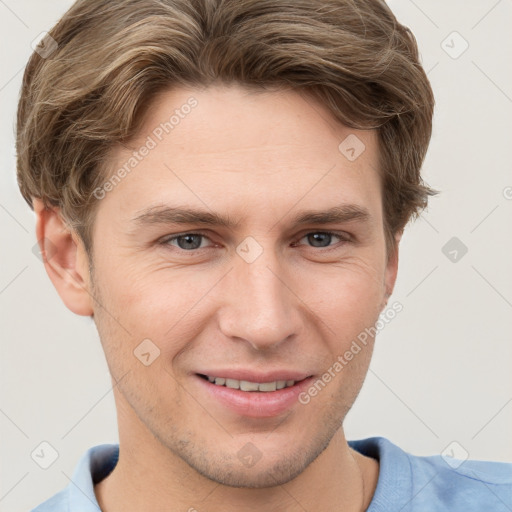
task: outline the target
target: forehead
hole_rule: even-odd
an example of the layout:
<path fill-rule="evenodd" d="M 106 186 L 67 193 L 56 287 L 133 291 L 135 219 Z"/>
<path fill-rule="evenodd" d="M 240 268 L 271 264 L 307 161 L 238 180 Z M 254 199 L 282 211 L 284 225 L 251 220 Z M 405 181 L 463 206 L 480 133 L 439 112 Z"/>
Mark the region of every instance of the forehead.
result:
<path fill-rule="evenodd" d="M 315 99 L 303 92 L 278 89 L 260 90 L 232 84 L 228 85 L 217 85 L 201 89 L 177 88 L 160 93 L 148 107 L 143 124 L 138 135 L 138 142 L 143 142 L 144 137 L 150 135 L 157 141 L 180 147 L 194 144 L 203 153 L 210 152 L 218 155 L 224 153 L 232 159 L 231 151 L 253 151 L 254 156 L 263 155 L 277 151 L 281 154 L 287 149 L 299 158 L 314 153 L 315 160 L 321 158 L 320 150 L 326 151 L 324 158 L 336 158 L 341 155 L 339 144 L 348 136 L 355 143 L 357 152 L 362 150 L 361 142 L 370 147 L 376 143 L 376 132 L 357 130 L 344 126 L 333 117 L 332 113 Z M 344 155 L 351 162 L 356 155 L 349 152 Z M 192 152 L 186 156 L 195 157 Z M 291 159 L 291 154 L 286 155 Z"/>
<path fill-rule="evenodd" d="M 113 152 L 107 180 L 123 167 L 128 171 L 103 200 L 126 220 L 149 205 L 164 204 L 195 205 L 234 214 L 228 207 L 249 215 L 255 213 L 282 216 L 284 209 L 328 207 L 346 203 L 360 203 L 379 217 L 381 209 L 377 138 L 375 132 L 350 129 L 336 121 L 328 110 L 308 96 L 290 90 L 256 91 L 233 85 L 199 89 L 178 88 L 163 92 L 150 105 L 138 134 L 129 144 L 130 150 L 122 146 Z"/>

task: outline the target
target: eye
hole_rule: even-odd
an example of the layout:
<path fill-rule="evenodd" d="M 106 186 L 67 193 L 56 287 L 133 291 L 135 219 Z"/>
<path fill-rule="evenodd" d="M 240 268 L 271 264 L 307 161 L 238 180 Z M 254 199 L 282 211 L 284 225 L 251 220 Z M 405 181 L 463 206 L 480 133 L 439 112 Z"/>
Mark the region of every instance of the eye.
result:
<path fill-rule="evenodd" d="M 176 235 L 168 237 L 162 239 L 160 243 L 163 245 L 169 245 L 176 246 L 180 249 L 187 251 L 191 251 L 205 247 L 202 243 L 203 240 L 209 240 L 205 235 L 197 233 L 186 233 L 184 234 Z"/>
<path fill-rule="evenodd" d="M 350 241 L 349 237 L 341 234 L 332 232 L 324 231 L 319 231 L 317 232 L 311 232 L 302 237 L 299 241 L 306 239 L 310 243 L 312 247 L 320 248 L 327 247 L 331 247 L 331 243 L 333 239 L 333 237 L 337 239 L 342 242 L 346 242 Z"/>
<path fill-rule="evenodd" d="M 210 246 L 203 243 L 205 241 L 211 241 L 206 235 L 199 233 L 191 233 L 193 232 L 169 236 L 162 239 L 159 243 L 165 246 L 173 246 L 181 250 L 190 252 Z M 349 242 L 351 238 L 347 235 L 326 231 L 309 232 L 292 245 L 301 245 L 300 242 L 305 239 L 311 247 L 318 248 L 329 248 L 335 245 L 331 242 L 338 240 L 338 243 Z"/>

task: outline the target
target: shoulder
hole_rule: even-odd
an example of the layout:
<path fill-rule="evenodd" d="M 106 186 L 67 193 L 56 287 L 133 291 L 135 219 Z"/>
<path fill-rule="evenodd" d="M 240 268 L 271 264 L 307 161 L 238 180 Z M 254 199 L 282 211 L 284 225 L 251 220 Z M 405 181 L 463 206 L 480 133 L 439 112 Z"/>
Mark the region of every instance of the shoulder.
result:
<path fill-rule="evenodd" d="M 418 497 L 417 501 L 427 503 L 430 498 L 434 497 L 447 505 L 456 506 L 468 512 L 481 510 L 484 505 L 487 510 L 500 511 L 508 511 L 512 509 L 512 463 L 455 459 L 439 455 L 424 457 L 407 454 L 410 461 L 413 481 L 413 492 L 417 493 Z"/>
<path fill-rule="evenodd" d="M 31 510 L 30 512 L 67 512 L 68 506 L 67 488 L 64 488 L 56 494 Z"/>
<path fill-rule="evenodd" d="M 363 454 L 379 460 L 379 476 L 372 506 L 367 510 L 375 512 L 396 507 L 406 512 L 442 509 L 445 510 L 471 512 L 486 510 L 509 512 L 512 508 L 512 463 L 454 459 L 443 455 L 419 456 L 408 453 L 387 439 L 380 437 L 375 437 L 356 441 L 350 441 L 348 445 Z"/>

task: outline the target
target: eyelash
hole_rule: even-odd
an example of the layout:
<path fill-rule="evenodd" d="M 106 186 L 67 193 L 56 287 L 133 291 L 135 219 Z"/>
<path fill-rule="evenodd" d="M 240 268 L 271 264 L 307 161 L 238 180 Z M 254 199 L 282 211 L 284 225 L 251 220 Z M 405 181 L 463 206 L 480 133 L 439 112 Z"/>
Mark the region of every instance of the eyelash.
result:
<path fill-rule="evenodd" d="M 328 235 L 339 238 L 341 244 L 352 242 L 351 238 L 346 234 L 330 231 L 310 231 L 301 236 L 298 240 L 299 241 L 311 234 L 323 234 Z M 169 246 L 171 242 L 185 236 L 190 235 L 198 236 L 207 239 L 211 241 L 209 237 L 202 233 L 194 232 L 186 232 L 181 234 L 169 236 L 162 239 L 158 244 L 165 246 Z M 177 249 L 183 252 L 187 252 L 192 253 L 199 251 L 199 250 L 209 248 L 207 247 L 201 247 L 194 249 L 188 250 L 173 246 Z M 335 247 L 336 246 L 319 247 L 309 246 L 310 248 L 317 249 L 322 249 L 324 252 Z M 292 245 L 298 244 L 295 241 Z"/>

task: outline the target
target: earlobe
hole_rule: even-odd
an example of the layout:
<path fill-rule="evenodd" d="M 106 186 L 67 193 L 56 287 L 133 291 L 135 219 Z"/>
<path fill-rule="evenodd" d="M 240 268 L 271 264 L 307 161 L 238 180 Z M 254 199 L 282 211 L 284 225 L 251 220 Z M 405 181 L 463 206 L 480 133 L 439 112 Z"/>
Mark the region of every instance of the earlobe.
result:
<path fill-rule="evenodd" d="M 34 199 L 33 204 L 36 217 L 36 234 L 46 272 L 64 303 L 71 311 L 79 315 L 88 316 L 93 315 L 92 299 L 90 292 L 90 281 L 88 259 L 84 246 L 79 237 L 71 229 L 62 217 L 59 208 L 45 208 L 43 202 L 39 199 Z"/>

